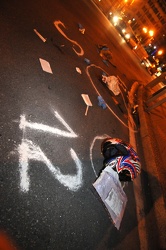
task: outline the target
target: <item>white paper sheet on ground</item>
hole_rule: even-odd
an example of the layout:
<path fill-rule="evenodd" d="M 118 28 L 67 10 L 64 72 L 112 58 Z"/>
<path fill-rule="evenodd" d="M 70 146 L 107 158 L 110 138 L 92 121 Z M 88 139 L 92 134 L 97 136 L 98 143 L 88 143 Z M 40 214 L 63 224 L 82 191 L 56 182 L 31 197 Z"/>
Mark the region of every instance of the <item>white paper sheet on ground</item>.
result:
<path fill-rule="evenodd" d="M 87 106 L 85 113 L 86 116 L 88 111 L 89 106 L 92 106 L 92 104 L 88 95 L 86 94 L 81 94 L 82 97 L 84 101 Z"/>
<path fill-rule="evenodd" d="M 114 189 L 111 189 L 111 190 L 108 196 L 105 200 L 105 201 L 107 204 L 112 210 L 113 212 L 114 210 L 115 215 L 118 216 L 120 215 L 122 209 L 123 203 L 120 199 L 119 201 L 119 198 Z"/>
<path fill-rule="evenodd" d="M 81 68 L 76 67 L 76 71 L 80 74 L 82 74 L 81 70 L 79 69 Z"/>
<path fill-rule="evenodd" d="M 102 172 L 97 180 L 93 184 L 94 187 L 101 199 L 107 209 L 108 212 L 116 228 L 119 229 L 124 213 L 127 201 L 127 197 L 123 189 L 119 180 L 118 175 L 112 168 L 105 168 Z"/>
<path fill-rule="evenodd" d="M 48 73 L 49 73 L 53 74 L 52 70 L 50 66 L 49 62 L 46 61 L 46 60 L 39 58 L 41 65 L 41 66 L 43 70 L 44 71 Z"/>
<path fill-rule="evenodd" d="M 82 97 L 87 106 L 92 106 L 92 104 L 88 95 L 86 94 L 81 94 Z"/>

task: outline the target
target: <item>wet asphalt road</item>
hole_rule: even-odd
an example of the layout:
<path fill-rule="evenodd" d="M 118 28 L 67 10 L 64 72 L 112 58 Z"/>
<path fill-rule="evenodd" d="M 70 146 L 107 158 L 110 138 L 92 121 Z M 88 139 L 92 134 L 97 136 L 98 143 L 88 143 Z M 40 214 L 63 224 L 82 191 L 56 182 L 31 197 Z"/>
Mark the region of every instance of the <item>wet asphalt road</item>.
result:
<path fill-rule="evenodd" d="M 142 69 L 138 61 L 133 57 L 132 53 L 101 13 L 95 7 L 91 2 L 81 1 L 29 1 L 1 1 L 0 8 L 1 35 L 0 40 L 1 62 L 1 93 L 0 104 L 1 108 L 0 131 L 0 144 L 1 148 L 0 169 L 0 233 L 4 232 L 18 249 L 23 250 L 39 249 L 43 250 L 64 249 L 123 249 L 129 245 L 135 249 L 139 249 L 139 245 L 133 189 L 130 183 L 125 191 L 128 197 L 128 203 L 120 231 L 116 230 L 101 204 L 93 193 L 92 184 L 96 178 L 90 159 L 92 157 L 96 172 L 99 173 L 102 163 L 100 148 L 101 140 L 97 138 L 106 134 L 128 141 L 127 117 L 115 104 L 109 92 L 99 81 L 102 71 L 118 75 L 129 89 L 134 80 L 148 81 L 150 77 L 147 72 Z M 107 43 L 113 52 L 113 62 L 117 67 L 107 66 L 103 63 L 96 49 L 97 43 Z M 50 63 L 53 74 L 45 73 L 40 66 L 39 57 Z M 80 94 L 88 94 L 93 105 L 88 111 L 88 116 L 84 115 L 86 106 Z M 97 105 L 97 97 L 99 93 L 103 96 L 110 108 L 103 110 Z M 48 40 L 44 44 L 32 29 L 36 29 Z M 85 26 L 86 31 L 83 36 L 78 30 L 79 21 Z M 83 58 L 88 58 L 95 65 L 88 68 Z M 73 49 L 80 51 L 79 43 L 85 54 L 78 56 Z M 54 26 L 54 21 L 59 21 L 59 30 Z M 76 72 L 76 67 L 81 68 L 82 74 Z M 27 173 L 21 171 L 27 168 Z"/>

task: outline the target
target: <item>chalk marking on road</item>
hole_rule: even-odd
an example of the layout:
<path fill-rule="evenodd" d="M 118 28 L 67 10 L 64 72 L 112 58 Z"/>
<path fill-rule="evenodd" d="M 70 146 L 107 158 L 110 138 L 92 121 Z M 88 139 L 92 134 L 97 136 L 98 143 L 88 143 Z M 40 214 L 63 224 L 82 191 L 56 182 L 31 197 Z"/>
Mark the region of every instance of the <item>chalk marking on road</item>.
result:
<path fill-rule="evenodd" d="M 83 183 L 82 176 L 82 164 L 74 150 L 71 147 L 70 152 L 71 156 L 76 165 L 76 169 L 77 173 L 75 175 L 71 175 L 67 174 L 67 175 L 62 174 L 59 168 L 59 167 L 53 165 L 49 159 L 46 156 L 39 146 L 35 145 L 31 140 L 26 139 L 22 139 L 22 141 L 18 148 L 19 156 L 19 161 L 20 181 L 20 187 L 21 191 L 26 192 L 28 192 L 30 187 L 30 177 L 28 171 L 29 173 L 29 160 L 33 160 L 45 163 L 51 173 L 52 173 L 53 177 L 70 190 L 72 191 L 76 191 L 81 187 Z"/>
<path fill-rule="evenodd" d="M 127 86 L 126 85 L 118 75 L 117 76 L 117 77 L 119 81 L 120 85 L 126 93 L 127 90 Z"/>
<path fill-rule="evenodd" d="M 76 41 L 69 38 L 67 36 L 62 30 L 59 26 L 61 25 L 62 26 L 65 28 L 66 28 L 64 24 L 64 22 L 63 24 L 60 20 L 58 21 L 54 21 L 54 24 L 56 28 L 61 34 L 62 35 L 69 41 L 74 45 L 78 46 L 79 50 L 80 48 L 80 53 L 79 51 L 78 53 L 74 47 L 72 48 L 74 51 L 78 56 L 82 56 L 84 55 L 84 51 L 80 45 L 80 43 L 79 45 Z"/>
<path fill-rule="evenodd" d="M 46 40 L 35 28 L 34 31 L 40 39 L 44 42 L 46 42 Z"/>
<path fill-rule="evenodd" d="M 94 84 L 89 72 L 89 68 L 94 67 L 101 69 L 103 72 L 104 70 L 102 68 L 94 64 L 92 64 L 86 67 L 86 73 L 90 81 L 96 92 L 98 96 L 101 96 L 100 92 L 98 91 L 95 85 L 96 84 Z M 107 107 L 111 112 L 124 126 L 128 128 L 128 125 L 123 122 L 115 113 L 107 103 L 106 104 Z"/>
<path fill-rule="evenodd" d="M 84 50 L 82 48 L 76 41 L 72 40 L 66 36 L 66 34 L 61 30 L 62 29 L 58 26 L 61 25 L 65 28 L 66 28 L 64 24 L 64 22 L 63 24 L 60 20 L 58 21 L 54 21 L 54 24 L 58 31 L 68 40 L 76 45 L 80 48 L 80 53 L 78 53 L 73 47 L 73 49 L 78 56 L 80 56 L 84 55 Z M 91 83 L 95 90 L 98 95 L 101 95 L 94 84 L 89 73 L 89 68 L 91 67 L 95 67 L 101 69 L 103 72 L 104 70 L 102 68 L 94 64 L 90 64 L 92 65 L 87 66 L 86 71 L 86 73 Z M 124 126 L 128 128 L 128 125 L 121 120 L 115 113 L 107 103 L 106 102 L 107 107 L 110 111 Z M 133 120 L 131 116 L 132 115 L 128 115 L 128 119 L 132 121 L 131 122 L 132 124 Z M 135 132 L 137 132 L 136 130 Z"/>
<path fill-rule="evenodd" d="M 97 95 L 101 96 L 100 92 L 97 89 L 95 85 L 96 84 L 94 84 L 89 72 L 89 68 L 93 66 L 94 67 L 101 69 L 103 72 L 104 70 L 102 68 L 94 64 L 92 64 L 86 67 L 86 73 L 89 79 L 97 94 Z M 106 104 L 107 107 L 113 115 L 126 127 L 128 128 L 128 125 L 121 120 L 115 113 L 107 103 Z M 132 116 L 127 108 L 127 105 L 126 107 L 128 114 L 128 120 L 130 124 L 135 124 L 135 123 Z M 134 129 L 131 130 L 136 133 L 138 132 L 138 131 Z M 106 73 L 108 74 L 107 71 Z M 124 98 L 123 99 L 124 101 Z"/>
<path fill-rule="evenodd" d="M 98 176 L 95 169 L 93 162 L 93 151 L 94 145 L 97 139 L 98 140 L 103 140 L 107 138 L 107 137 L 111 137 L 110 136 L 105 134 L 105 135 L 98 136 L 94 137 L 94 138 L 90 146 L 90 156 L 91 166 L 96 177 L 98 177 Z"/>
<path fill-rule="evenodd" d="M 35 123 L 27 121 L 25 115 L 21 115 L 20 118 L 20 126 L 19 126 L 21 130 L 25 131 L 26 128 L 28 128 L 44 132 L 46 132 L 54 134 L 58 136 L 60 136 L 72 138 L 78 137 L 78 135 L 74 133 L 74 132 L 70 127 L 63 119 L 58 113 L 59 112 L 54 111 L 54 114 L 57 119 L 64 125 L 69 132 L 52 127 L 48 126 L 49 125 L 44 125 L 41 123 Z"/>

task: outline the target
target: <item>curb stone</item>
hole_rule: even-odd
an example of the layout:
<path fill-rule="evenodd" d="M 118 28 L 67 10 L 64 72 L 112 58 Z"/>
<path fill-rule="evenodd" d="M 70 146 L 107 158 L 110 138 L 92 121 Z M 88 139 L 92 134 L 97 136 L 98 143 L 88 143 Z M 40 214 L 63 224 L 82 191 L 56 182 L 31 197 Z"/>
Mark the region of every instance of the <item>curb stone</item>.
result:
<path fill-rule="evenodd" d="M 156 231 L 154 230 L 156 233 L 154 236 L 156 241 L 158 245 L 158 249 L 166 249 L 166 212 L 162 190 L 160 183 L 160 182 L 157 165 L 159 161 L 156 159 L 155 148 L 154 148 L 156 144 L 155 141 L 155 137 L 153 136 L 154 130 L 154 129 L 151 124 L 149 115 L 144 110 L 144 105 L 143 101 L 146 93 L 145 92 L 144 86 L 141 85 L 138 90 L 138 110 L 140 122 L 140 133 L 141 139 L 144 155 L 148 177 L 151 193 L 153 204 L 152 210 L 154 211 L 153 215 L 149 215 L 146 219 L 147 224 L 149 223 L 154 226 L 153 224 L 156 220 Z M 148 233 L 152 234 L 151 233 L 150 230 Z M 156 181 L 154 181 L 154 177 Z"/>

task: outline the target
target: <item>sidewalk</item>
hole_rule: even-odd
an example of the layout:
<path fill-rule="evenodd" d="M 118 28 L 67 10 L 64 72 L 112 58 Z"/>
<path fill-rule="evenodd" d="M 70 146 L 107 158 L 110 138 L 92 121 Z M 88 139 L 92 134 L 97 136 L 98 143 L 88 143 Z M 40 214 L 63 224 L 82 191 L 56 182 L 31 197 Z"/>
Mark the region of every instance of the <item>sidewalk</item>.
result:
<path fill-rule="evenodd" d="M 142 189 L 142 193 L 144 198 L 144 217 L 146 226 L 146 230 L 147 238 L 149 249 L 166 249 L 166 165 L 165 161 L 166 151 L 166 103 L 165 103 L 149 112 L 146 112 L 144 102 L 148 94 L 148 90 L 143 86 L 139 86 L 137 94 L 138 100 L 138 109 L 140 124 L 140 129 L 139 133 L 140 137 L 140 143 L 138 146 L 143 153 L 144 163 L 142 167 L 141 182 Z M 154 245 L 154 240 L 156 245 Z"/>

